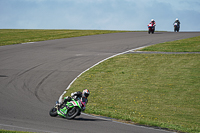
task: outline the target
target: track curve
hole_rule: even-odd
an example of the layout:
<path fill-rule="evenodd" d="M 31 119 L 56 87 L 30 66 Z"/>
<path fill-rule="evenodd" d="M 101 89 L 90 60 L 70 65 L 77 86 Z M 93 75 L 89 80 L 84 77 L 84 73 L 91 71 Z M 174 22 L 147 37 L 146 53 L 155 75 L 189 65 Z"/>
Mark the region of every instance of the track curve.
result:
<path fill-rule="evenodd" d="M 177 33 L 163 32 L 157 32 L 153 35 L 150 35 L 145 32 L 130 32 L 126 33 L 119 33 L 99 35 L 61 39 L 23 44 L 4 46 L 0 46 L 0 106 L 1 104 L 0 113 L 0 129 L 4 129 L 24 131 L 43 132 L 57 132 L 62 133 L 66 132 L 70 133 L 73 132 L 80 133 L 90 132 L 94 133 L 107 132 L 112 133 L 125 132 L 129 133 L 130 132 L 140 133 L 144 132 L 155 133 L 162 133 L 167 131 L 144 127 L 114 122 L 108 119 L 102 119 L 86 115 L 82 115 L 73 120 L 66 120 L 58 117 L 54 118 L 50 117 L 48 113 L 50 109 L 72 80 L 83 71 L 98 62 L 115 54 L 139 47 L 170 41 L 198 36 L 200 36 L 200 32 Z"/>

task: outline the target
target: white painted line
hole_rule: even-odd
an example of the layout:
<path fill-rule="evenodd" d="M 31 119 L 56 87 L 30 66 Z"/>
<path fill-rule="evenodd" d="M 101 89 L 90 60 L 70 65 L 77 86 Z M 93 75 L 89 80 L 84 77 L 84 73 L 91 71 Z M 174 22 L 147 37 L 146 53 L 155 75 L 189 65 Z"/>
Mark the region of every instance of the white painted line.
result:
<path fill-rule="evenodd" d="M 141 47 L 133 49 L 120 53 L 116 54 L 105 59 L 100 61 L 87 69 L 81 73 L 70 83 L 66 89 L 59 98 L 58 102 L 59 100 L 59 102 L 63 100 L 62 99 L 64 95 L 71 86 L 75 81 L 77 78 L 81 76 L 81 75 L 95 66 L 103 62 L 104 61 L 105 61 L 116 56 L 128 53 L 129 52 L 130 52 L 143 48 L 148 46 L 144 46 L 142 47 Z"/>
<path fill-rule="evenodd" d="M 37 43 L 35 42 L 28 42 L 24 43 L 20 43 L 22 44 L 26 44 Z"/>

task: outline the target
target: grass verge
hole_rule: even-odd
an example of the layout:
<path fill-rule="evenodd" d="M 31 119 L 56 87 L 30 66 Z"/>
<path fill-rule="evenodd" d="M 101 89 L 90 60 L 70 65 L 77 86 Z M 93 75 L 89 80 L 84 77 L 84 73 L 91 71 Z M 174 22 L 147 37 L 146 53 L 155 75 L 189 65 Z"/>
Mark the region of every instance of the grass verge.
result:
<path fill-rule="evenodd" d="M 98 65 L 81 75 L 73 84 L 67 94 L 68 95 L 72 92 L 88 88 L 91 92 L 86 113 L 101 115 L 132 122 L 139 124 L 164 128 L 185 132 L 200 132 L 200 92 L 200 60 L 200 54 L 125 54 L 110 59 Z M 180 40 L 179 43 L 188 41 L 188 45 L 192 47 L 193 41 L 198 48 L 200 44 L 192 39 L 200 39 L 197 36 L 196 38 Z M 152 46 L 156 50 L 156 46 L 161 47 L 161 46 L 166 47 L 162 44 Z M 177 47 L 182 52 L 182 44 Z M 176 43 L 170 42 L 171 45 L 178 45 Z M 196 47 L 192 48 L 196 50 Z M 151 51 L 155 51 L 152 48 Z"/>
<path fill-rule="evenodd" d="M 28 132 L 18 131 L 14 131 L 4 130 L 0 130 L 0 133 L 34 133 L 32 132 Z"/>
<path fill-rule="evenodd" d="M 145 48 L 141 49 L 141 51 L 151 51 L 168 52 L 199 52 L 200 50 L 200 36 L 195 37 L 186 39 L 180 40 L 169 42 L 162 43 L 153 45 Z"/>
<path fill-rule="evenodd" d="M 40 41 L 57 39 L 64 38 L 69 38 L 74 37 L 85 36 L 101 34 L 115 33 L 124 32 L 130 32 L 128 31 L 121 31 L 103 30 L 41 30 L 23 29 L 0 29 L 0 46 L 7 45 L 24 43 L 29 42 L 35 42 Z"/>

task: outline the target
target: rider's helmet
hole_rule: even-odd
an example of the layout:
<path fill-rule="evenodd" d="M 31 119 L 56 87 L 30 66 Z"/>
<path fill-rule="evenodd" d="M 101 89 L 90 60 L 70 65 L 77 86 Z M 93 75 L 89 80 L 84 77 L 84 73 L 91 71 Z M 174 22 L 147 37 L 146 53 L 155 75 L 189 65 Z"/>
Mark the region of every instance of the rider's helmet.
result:
<path fill-rule="evenodd" d="M 154 19 L 151 19 L 151 21 L 154 21 Z"/>
<path fill-rule="evenodd" d="M 177 17 L 176 20 L 179 20 Z"/>
<path fill-rule="evenodd" d="M 88 89 L 84 89 L 82 93 L 82 96 L 87 98 L 89 96 L 90 92 Z"/>

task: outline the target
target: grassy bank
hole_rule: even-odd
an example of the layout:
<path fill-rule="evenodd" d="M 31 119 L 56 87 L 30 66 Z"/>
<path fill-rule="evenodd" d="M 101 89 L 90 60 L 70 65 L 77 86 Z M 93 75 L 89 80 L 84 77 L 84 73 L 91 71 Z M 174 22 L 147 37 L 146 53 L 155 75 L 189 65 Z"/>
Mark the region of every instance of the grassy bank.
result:
<path fill-rule="evenodd" d="M 40 41 L 57 39 L 64 38 L 69 38 L 74 37 L 85 36 L 101 34 L 115 33 L 124 32 L 129 32 L 127 31 L 121 31 L 103 30 L 40 30 L 22 29 L 0 29 L 0 46 L 7 45 L 24 43 L 29 42 L 35 42 Z"/>
<path fill-rule="evenodd" d="M 4 130 L 0 130 L 0 133 L 34 133 L 32 132 L 28 132 L 16 131 L 12 131 Z"/>
<path fill-rule="evenodd" d="M 143 49 L 141 50 L 143 51 L 152 51 L 169 52 L 199 52 L 200 50 L 200 37 L 198 37 L 200 36 L 196 37 L 180 40 L 169 42 L 162 43 L 150 46 L 151 47 L 147 47 Z"/>
<path fill-rule="evenodd" d="M 101 115 L 145 125 L 154 126 L 187 132 L 200 132 L 200 92 L 200 60 L 200 54 L 134 54 L 124 54 L 126 55 L 121 55 L 108 60 L 91 69 L 82 75 L 76 81 L 71 87 L 67 95 L 68 95 L 72 92 L 88 88 L 91 92 L 86 113 Z M 193 47 L 193 43 L 199 47 L 200 43 L 196 43 L 195 39 L 199 39 L 200 37 L 196 37 L 196 38 L 179 41 L 179 45 L 177 49 L 182 49 L 177 51 L 183 52 L 181 43 L 188 41 L 188 45 L 192 47 L 190 51 L 196 51 L 196 47 Z M 160 47 L 165 45 L 160 44 L 153 47 L 156 49 L 158 45 Z M 177 45 L 176 42 L 170 42 L 171 45 Z M 152 48 L 151 51 L 155 51 Z"/>

